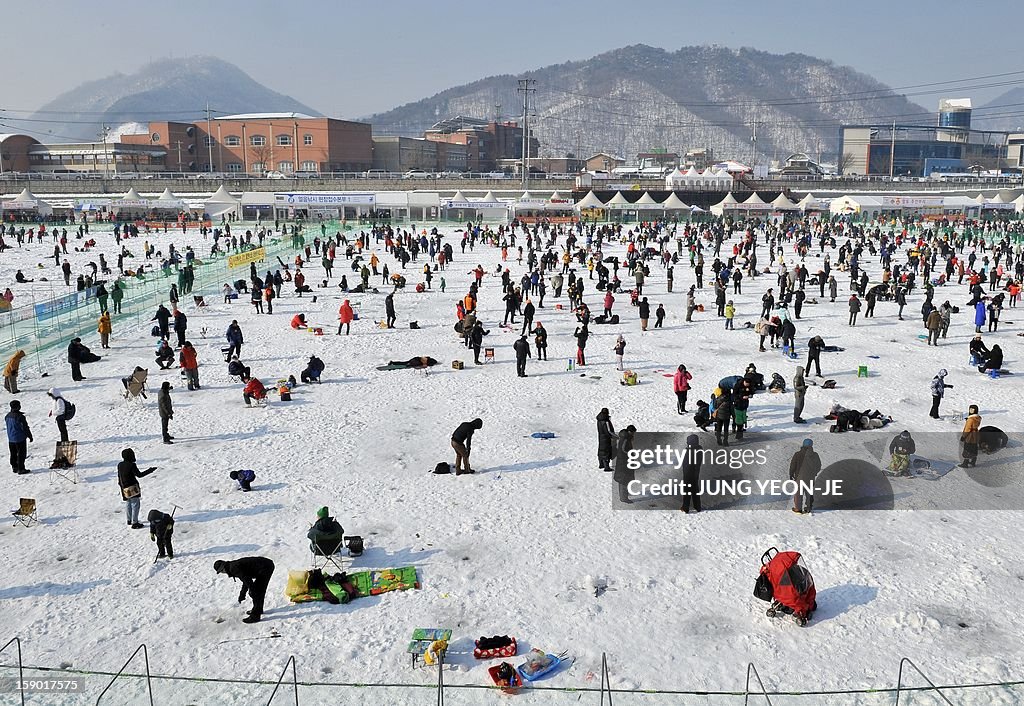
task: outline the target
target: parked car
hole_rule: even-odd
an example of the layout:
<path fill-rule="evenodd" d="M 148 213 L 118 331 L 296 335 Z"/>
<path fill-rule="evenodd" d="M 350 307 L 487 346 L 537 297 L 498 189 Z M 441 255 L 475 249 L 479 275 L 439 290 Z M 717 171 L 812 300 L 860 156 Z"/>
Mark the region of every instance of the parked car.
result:
<path fill-rule="evenodd" d="M 271 179 L 284 179 L 288 178 L 285 174 L 279 171 L 268 171 L 264 173 L 264 178 Z"/>
<path fill-rule="evenodd" d="M 402 179 L 427 179 L 434 178 L 432 174 L 427 172 L 415 170 L 410 170 L 402 175 Z"/>

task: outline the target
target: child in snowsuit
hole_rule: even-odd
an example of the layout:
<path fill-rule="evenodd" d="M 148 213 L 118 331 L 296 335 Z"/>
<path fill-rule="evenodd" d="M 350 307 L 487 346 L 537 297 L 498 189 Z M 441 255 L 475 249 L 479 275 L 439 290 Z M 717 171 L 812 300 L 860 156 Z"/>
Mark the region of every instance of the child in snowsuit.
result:
<path fill-rule="evenodd" d="M 244 470 L 231 471 L 229 474 L 229 478 L 236 481 L 241 490 L 247 492 L 251 490 L 251 483 L 256 479 L 256 475 L 251 469 L 242 469 Z"/>

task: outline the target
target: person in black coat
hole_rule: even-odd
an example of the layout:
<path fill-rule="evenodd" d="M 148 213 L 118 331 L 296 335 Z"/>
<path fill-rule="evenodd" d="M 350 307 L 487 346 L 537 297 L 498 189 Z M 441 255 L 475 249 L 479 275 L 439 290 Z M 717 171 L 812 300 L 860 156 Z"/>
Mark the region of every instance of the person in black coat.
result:
<path fill-rule="evenodd" d="M 691 504 L 695 512 L 701 512 L 701 496 L 699 492 L 701 461 L 702 463 L 702 448 L 699 442 L 699 438 L 695 433 L 687 436 L 684 462 L 682 467 L 683 477 L 683 493 L 681 510 L 685 513 L 689 513 Z"/>
<path fill-rule="evenodd" d="M 387 328 L 395 328 L 396 315 L 393 297 L 393 292 L 385 296 L 386 324 Z"/>
<path fill-rule="evenodd" d="M 179 348 L 183 346 L 186 340 L 187 324 L 187 318 L 183 311 L 180 310 L 175 313 L 173 327 L 176 334 Z"/>
<path fill-rule="evenodd" d="M 532 326 L 536 308 L 529 297 L 527 297 L 522 311 L 523 319 L 521 335 L 525 336 Z"/>
<path fill-rule="evenodd" d="M 150 321 L 157 321 L 158 323 L 161 338 L 165 339 L 165 340 L 169 338 L 169 325 L 171 317 L 170 312 L 163 304 L 159 305 L 155 315 Z"/>
<path fill-rule="evenodd" d="M 539 321 L 532 332 L 535 338 L 535 344 L 538 360 L 547 360 L 546 352 L 547 346 L 547 331 Z"/>
<path fill-rule="evenodd" d="M 632 450 L 636 431 L 636 426 L 630 425 L 618 433 L 616 453 L 616 461 L 613 475 L 613 479 L 617 484 L 619 501 L 625 504 L 632 504 L 628 489 L 629 483 L 635 479 L 634 471 L 628 467 L 629 454 Z"/>
<path fill-rule="evenodd" d="M 172 543 L 173 527 L 174 521 L 172 516 L 157 509 L 151 509 L 147 518 L 150 525 L 151 540 L 157 542 L 158 553 L 157 558 L 164 558 L 173 559 L 174 555 Z"/>
<path fill-rule="evenodd" d="M 650 317 L 650 305 L 646 297 L 643 297 L 638 306 L 638 311 L 641 324 L 641 330 L 646 331 L 648 326 L 648 322 Z"/>
<path fill-rule="evenodd" d="M 522 377 L 526 377 L 526 362 L 528 357 L 532 357 L 530 345 L 525 335 L 522 335 L 513 345 L 516 358 L 516 364 L 517 376 Z"/>
<path fill-rule="evenodd" d="M 607 472 L 612 472 L 610 462 L 615 450 L 616 442 L 617 437 L 610 418 L 610 414 L 607 408 L 602 408 L 597 416 L 598 452 L 599 470 Z"/>
<path fill-rule="evenodd" d="M 164 381 L 158 394 L 158 409 L 161 422 L 162 439 L 164 444 L 171 444 L 174 437 L 169 434 L 169 422 L 173 417 L 173 408 L 170 393 L 172 387 L 168 381 Z"/>
<path fill-rule="evenodd" d="M 483 364 L 480 358 L 480 352 L 483 338 L 488 332 L 484 330 L 482 323 L 478 319 L 474 325 L 469 337 L 474 354 L 474 363 L 478 365 Z"/>
<path fill-rule="evenodd" d="M 470 464 L 470 457 L 473 433 L 483 427 L 480 417 L 460 424 L 453 433 L 451 440 L 451 444 L 456 454 L 456 461 L 455 465 L 456 475 L 475 473 Z"/>
<path fill-rule="evenodd" d="M 255 623 L 260 620 L 264 610 L 264 601 L 267 589 L 275 568 L 274 562 L 267 557 L 244 557 L 239 559 L 229 561 L 219 560 L 214 562 L 214 569 L 219 574 L 225 574 L 230 577 L 241 581 L 242 585 L 238 598 L 238 603 L 242 603 L 246 598 L 247 593 L 251 597 L 253 606 L 243 621 L 245 623 Z"/>
<path fill-rule="evenodd" d="M 122 460 L 117 467 L 118 482 L 122 497 L 126 504 L 126 510 L 127 524 L 134 529 L 139 529 L 143 527 L 138 518 L 141 501 L 141 491 L 139 486 L 138 479 L 148 475 L 155 471 L 157 467 L 150 467 L 143 471 L 138 468 L 134 451 L 128 447 L 122 451 Z"/>
<path fill-rule="evenodd" d="M 324 362 L 316 356 L 311 355 L 306 367 L 299 376 L 302 383 L 320 382 L 320 378 L 325 366 Z"/>
<path fill-rule="evenodd" d="M 586 366 L 585 353 L 585 349 L 589 334 L 588 328 L 585 324 L 575 329 L 574 336 L 576 337 L 578 346 L 576 363 L 580 366 Z"/>
<path fill-rule="evenodd" d="M 822 377 L 820 366 L 820 353 L 825 349 L 825 344 L 821 336 L 815 336 L 808 341 L 808 357 L 805 369 L 805 374 L 810 374 L 812 362 L 815 368 L 816 377 Z"/>
<path fill-rule="evenodd" d="M 228 374 L 232 376 L 237 376 L 244 382 L 248 382 L 251 376 L 251 368 L 240 361 L 237 356 L 232 356 L 232 358 L 228 365 Z M 304 378 L 302 382 L 307 382 Z"/>

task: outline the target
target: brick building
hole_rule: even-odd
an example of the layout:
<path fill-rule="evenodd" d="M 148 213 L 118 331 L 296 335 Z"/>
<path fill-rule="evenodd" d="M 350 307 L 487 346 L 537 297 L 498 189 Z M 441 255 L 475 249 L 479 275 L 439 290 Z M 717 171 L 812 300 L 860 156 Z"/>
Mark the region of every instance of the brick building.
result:
<path fill-rule="evenodd" d="M 121 136 L 122 143 L 161 146 L 167 150 L 166 169 L 170 171 L 206 171 L 252 173 L 278 171 L 287 174 L 297 171 L 314 172 L 354 172 L 369 169 L 372 163 L 371 125 L 365 123 L 313 117 L 299 113 L 252 113 L 219 117 L 212 120 L 190 123 L 166 121 L 150 122 L 148 134 Z"/>
<path fill-rule="evenodd" d="M 502 160 L 522 158 L 523 129 L 514 121 L 488 121 L 470 117 L 458 116 L 437 123 L 424 132 L 424 136 L 427 140 L 444 143 L 465 145 L 467 154 L 467 170 L 471 172 L 481 172 L 492 171 L 498 168 L 498 162 Z M 536 156 L 539 152 L 539 141 L 531 136 L 529 142 L 529 156 Z"/>

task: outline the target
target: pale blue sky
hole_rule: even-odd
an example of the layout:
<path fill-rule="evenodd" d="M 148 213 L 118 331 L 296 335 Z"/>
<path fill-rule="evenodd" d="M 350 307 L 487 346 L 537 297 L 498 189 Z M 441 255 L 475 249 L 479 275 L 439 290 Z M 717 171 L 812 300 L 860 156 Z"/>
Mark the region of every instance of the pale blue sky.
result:
<path fill-rule="evenodd" d="M 910 0 L 862 0 L 858 2 L 687 2 L 516 0 L 495 2 L 296 0 L 281 3 L 268 0 L 180 0 L 150 4 L 144 0 L 11 0 L 0 11 L 6 41 L 0 109 L 33 110 L 66 89 L 119 70 L 128 72 L 157 57 L 210 53 L 236 64 L 262 83 L 335 117 L 359 117 L 425 97 L 443 89 L 497 73 L 513 73 L 584 57 L 638 42 L 670 49 L 692 44 L 747 46 L 771 52 L 801 52 L 854 67 L 890 85 L 905 86 L 1024 69 L 1024 42 L 1020 33 L 1020 2 L 989 0 L 979 4 Z M 1006 86 L 968 91 L 979 103 L 1007 90 Z M 156 24 L 173 32 L 154 32 Z"/>

